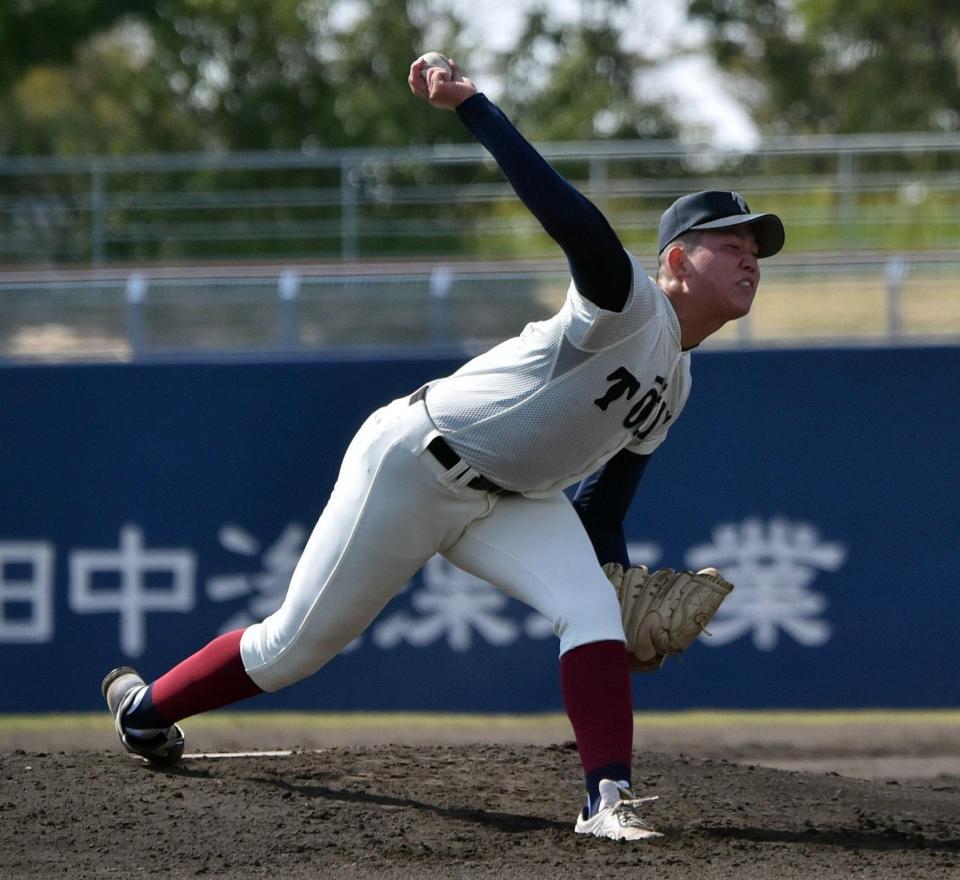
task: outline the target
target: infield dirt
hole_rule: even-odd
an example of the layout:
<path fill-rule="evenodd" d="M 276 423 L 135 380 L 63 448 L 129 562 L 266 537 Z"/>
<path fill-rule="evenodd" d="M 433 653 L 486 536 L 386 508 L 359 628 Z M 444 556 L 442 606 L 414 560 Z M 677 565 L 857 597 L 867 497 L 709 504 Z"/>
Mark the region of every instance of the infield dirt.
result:
<path fill-rule="evenodd" d="M 654 842 L 620 843 L 574 835 L 573 824 L 582 795 L 578 757 L 572 742 L 340 744 L 242 756 L 189 757 L 171 771 L 152 771 L 114 748 L 76 752 L 40 751 L 41 741 L 0 753 L 0 878 L 206 877 L 243 878 L 484 878 L 655 877 L 659 880 L 702 878 L 960 878 L 960 777 L 949 764 L 960 753 L 954 726 L 927 736 L 915 733 L 918 751 L 911 756 L 885 739 L 854 735 L 827 750 L 829 732 L 796 730 L 790 743 L 767 740 L 735 745 L 732 734 L 686 738 L 696 753 L 637 750 L 635 788 L 644 795 L 660 795 L 648 817 L 666 836 Z M 900 760 L 896 776 L 865 778 L 763 765 L 825 761 L 825 748 L 843 770 L 843 760 Z M 911 739 L 907 730 L 886 737 Z"/>

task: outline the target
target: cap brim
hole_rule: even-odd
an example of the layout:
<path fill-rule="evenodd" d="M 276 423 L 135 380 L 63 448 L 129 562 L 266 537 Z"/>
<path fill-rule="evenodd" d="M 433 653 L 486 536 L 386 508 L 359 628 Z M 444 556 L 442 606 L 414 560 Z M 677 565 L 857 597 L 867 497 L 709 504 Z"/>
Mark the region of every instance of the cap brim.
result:
<path fill-rule="evenodd" d="M 763 258 L 771 256 L 779 252 L 783 247 L 785 240 L 785 232 L 782 222 L 776 214 L 764 214 L 739 214 L 726 217 L 693 226 L 692 230 L 713 230 L 748 225 L 752 226 L 758 247 L 758 257 Z"/>

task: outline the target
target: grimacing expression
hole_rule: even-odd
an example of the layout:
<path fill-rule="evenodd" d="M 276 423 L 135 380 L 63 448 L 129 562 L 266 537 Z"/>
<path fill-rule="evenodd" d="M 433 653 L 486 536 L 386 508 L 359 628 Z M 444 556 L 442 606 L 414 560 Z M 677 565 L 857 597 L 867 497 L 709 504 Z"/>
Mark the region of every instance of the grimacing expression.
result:
<path fill-rule="evenodd" d="M 706 307 L 711 307 L 716 314 L 730 320 L 744 316 L 750 311 L 760 279 L 758 247 L 753 231 L 749 225 L 724 229 L 703 231 L 698 245 L 686 253 L 693 271 L 688 283 Z"/>

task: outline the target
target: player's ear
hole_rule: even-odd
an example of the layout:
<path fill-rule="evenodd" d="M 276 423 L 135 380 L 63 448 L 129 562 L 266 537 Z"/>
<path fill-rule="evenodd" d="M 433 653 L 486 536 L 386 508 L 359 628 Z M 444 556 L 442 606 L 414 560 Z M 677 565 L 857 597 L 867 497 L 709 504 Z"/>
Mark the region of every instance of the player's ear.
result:
<path fill-rule="evenodd" d="M 684 246 L 679 241 L 669 244 L 665 256 L 665 262 L 671 274 L 677 278 L 682 278 L 685 273 L 687 262 L 687 256 Z"/>

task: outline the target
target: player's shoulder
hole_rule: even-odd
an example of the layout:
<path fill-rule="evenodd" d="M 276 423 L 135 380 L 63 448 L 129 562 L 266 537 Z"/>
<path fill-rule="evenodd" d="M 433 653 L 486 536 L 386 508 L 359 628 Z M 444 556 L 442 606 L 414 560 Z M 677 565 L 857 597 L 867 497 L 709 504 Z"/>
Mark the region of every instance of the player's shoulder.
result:
<path fill-rule="evenodd" d="M 659 314 L 668 314 L 671 309 L 668 299 L 653 277 L 649 275 L 644 265 L 631 253 L 627 252 L 633 273 L 630 291 L 622 311 L 627 312 L 641 313 L 650 317 Z"/>
<path fill-rule="evenodd" d="M 579 291 L 576 281 L 572 279 L 568 290 L 567 303 L 586 315 L 595 316 L 602 314 L 608 317 L 622 315 L 640 309 L 645 311 L 665 298 L 664 295 L 636 257 L 625 250 L 630 265 L 631 275 L 623 305 L 615 311 L 598 304 L 593 298 L 589 298 Z"/>

